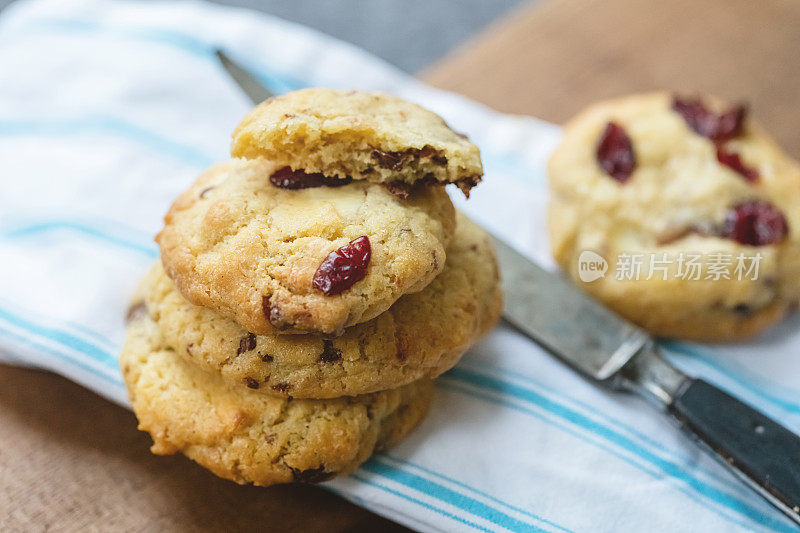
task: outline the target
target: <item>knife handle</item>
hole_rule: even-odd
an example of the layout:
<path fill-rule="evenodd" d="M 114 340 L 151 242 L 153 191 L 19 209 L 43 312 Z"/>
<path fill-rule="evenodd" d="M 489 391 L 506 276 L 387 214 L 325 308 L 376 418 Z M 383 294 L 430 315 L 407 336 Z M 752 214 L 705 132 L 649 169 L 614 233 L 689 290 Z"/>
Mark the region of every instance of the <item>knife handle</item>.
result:
<path fill-rule="evenodd" d="M 697 440 L 704 444 L 735 474 L 796 522 L 800 524 L 800 437 L 760 412 L 705 381 L 700 379 L 692 379 L 685 384 L 674 398 L 669 410 Z"/>

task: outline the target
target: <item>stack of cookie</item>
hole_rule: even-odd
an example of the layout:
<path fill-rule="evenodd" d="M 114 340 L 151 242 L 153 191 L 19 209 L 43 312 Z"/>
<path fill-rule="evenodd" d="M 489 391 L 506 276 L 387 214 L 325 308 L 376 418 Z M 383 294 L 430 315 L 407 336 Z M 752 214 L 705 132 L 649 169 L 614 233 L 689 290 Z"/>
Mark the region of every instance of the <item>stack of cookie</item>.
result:
<path fill-rule="evenodd" d="M 443 186 L 453 182 L 466 194 L 480 180 L 482 169 L 478 149 L 436 115 L 413 104 L 387 95 L 317 89 L 296 92 L 266 101 L 249 113 L 234 132 L 231 160 L 210 167 L 174 203 L 157 238 L 162 259 L 144 278 L 130 308 L 128 337 L 120 361 L 139 426 L 151 434 L 157 455 L 181 452 L 221 476 L 242 483 L 317 482 L 356 468 L 378 449 L 397 443 L 423 419 L 432 395 L 432 379 L 456 364 L 464 351 L 498 320 L 501 304 L 497 265 L 489 236 L 455 210 Z"/>

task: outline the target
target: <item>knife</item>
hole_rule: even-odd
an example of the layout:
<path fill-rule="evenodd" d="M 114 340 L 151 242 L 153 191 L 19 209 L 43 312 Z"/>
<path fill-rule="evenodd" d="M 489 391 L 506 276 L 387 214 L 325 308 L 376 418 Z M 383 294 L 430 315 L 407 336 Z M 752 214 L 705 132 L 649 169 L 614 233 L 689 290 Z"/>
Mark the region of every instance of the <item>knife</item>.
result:
<path fill-rule="evenodd" d="M 706 381 L 686 375 L 663 358 L 655 341 L 645 331 L 621 318 L 582 291 L 561 275 L 544 270 L 498 238 L 493 237 L 497 251 L 505 297 L 503 317 L 512 326 L 587 378 L 608 388 L 636 393 L 667 413 L 705 450 L 767 501 L 800 526 L 800 437 L 768 417 Z M 216 54 L 225 70 L 254 104 L 274 95 L 255 76 L 229 58 L 222 50 L 216 50 Z"/>

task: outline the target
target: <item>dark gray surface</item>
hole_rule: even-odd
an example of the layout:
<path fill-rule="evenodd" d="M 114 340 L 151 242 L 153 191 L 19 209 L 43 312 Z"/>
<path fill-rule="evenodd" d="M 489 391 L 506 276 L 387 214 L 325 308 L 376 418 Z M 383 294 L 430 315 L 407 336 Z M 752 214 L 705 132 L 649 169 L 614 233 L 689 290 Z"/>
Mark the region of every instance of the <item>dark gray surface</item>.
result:
<path fill-rule="evenodd" d="M 215 0 L 216 3 L 252 8 L 292 21 L 306 25 L 359 46 L 409 72 L 416 72 L 434 61 L 524 0 Z M 1 9 L 15 0 L 0 0 Z"/>

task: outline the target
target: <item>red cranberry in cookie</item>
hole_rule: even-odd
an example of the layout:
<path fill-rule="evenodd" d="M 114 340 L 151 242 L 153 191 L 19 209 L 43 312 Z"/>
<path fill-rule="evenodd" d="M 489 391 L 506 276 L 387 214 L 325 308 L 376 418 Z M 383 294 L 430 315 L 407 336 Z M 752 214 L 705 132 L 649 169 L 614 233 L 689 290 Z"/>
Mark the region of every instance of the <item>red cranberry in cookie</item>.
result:
<path fill-rule="evenodd" d="M 621 126 L 613 122 L 609 122 L 602 135 L 597 150 L 597 161 L 607 174 L 620 183 L 625 183 L 630 177 L 636 165 L 635 156 L 630 138 Z"/>
<path fill-rule="evenodd" d="M 330 253 L 317 269 L 313 278 L 313 286 L 328 296 L 339 294 L 364 278 L 371 258 L 371 245 L 367 236 L 362 236 L 352 241 L 348 244 Z"/>
<path fill-rule="evenodd" d="M 742 133 L 747 110 L 744 105 L 736 106 L 723 113 L 719 114 L 707 108 L 700 99 L 685 99 L 678 97 L 673 98 L 672 109 L 682 116 L 691 129 L 700 135 L 718 143 L 737 137 Z"/>
<path fill-rule="evenodd" d="M 756 169 L 746 166 L 741 159 L 740 155 L 734 152 L 730 152 L 721 145 L 717 145 L 716 150 L 717 159 L 719 163 L 730 168 L 740 174 L 747 181 L 752 183 L 757 182 L 759 178 L 759 174 Z"/>
<path fill-rule="evenodd" d="M 270 182 L 277 187 L 292 190 L 321 187 L 323 186 L 334 187 L 344 186 L 352 181 L 350 177 L 343 178 L 327 177 L 320 173 L 306 173 L 303 169 L 293 170 L 288 165 L 274 172 L 270 177 Z"/>
<path fill-rule="evenodd" d="M 776 243 L 783 239 L 788 233 L 788 224 L 782 212 L 772 204 L 763 200 L 748 200 L 732 208 L 727 214 L 723 231 L 723 236 L 744 245 L 755 246 L 762 246 Z"/>

